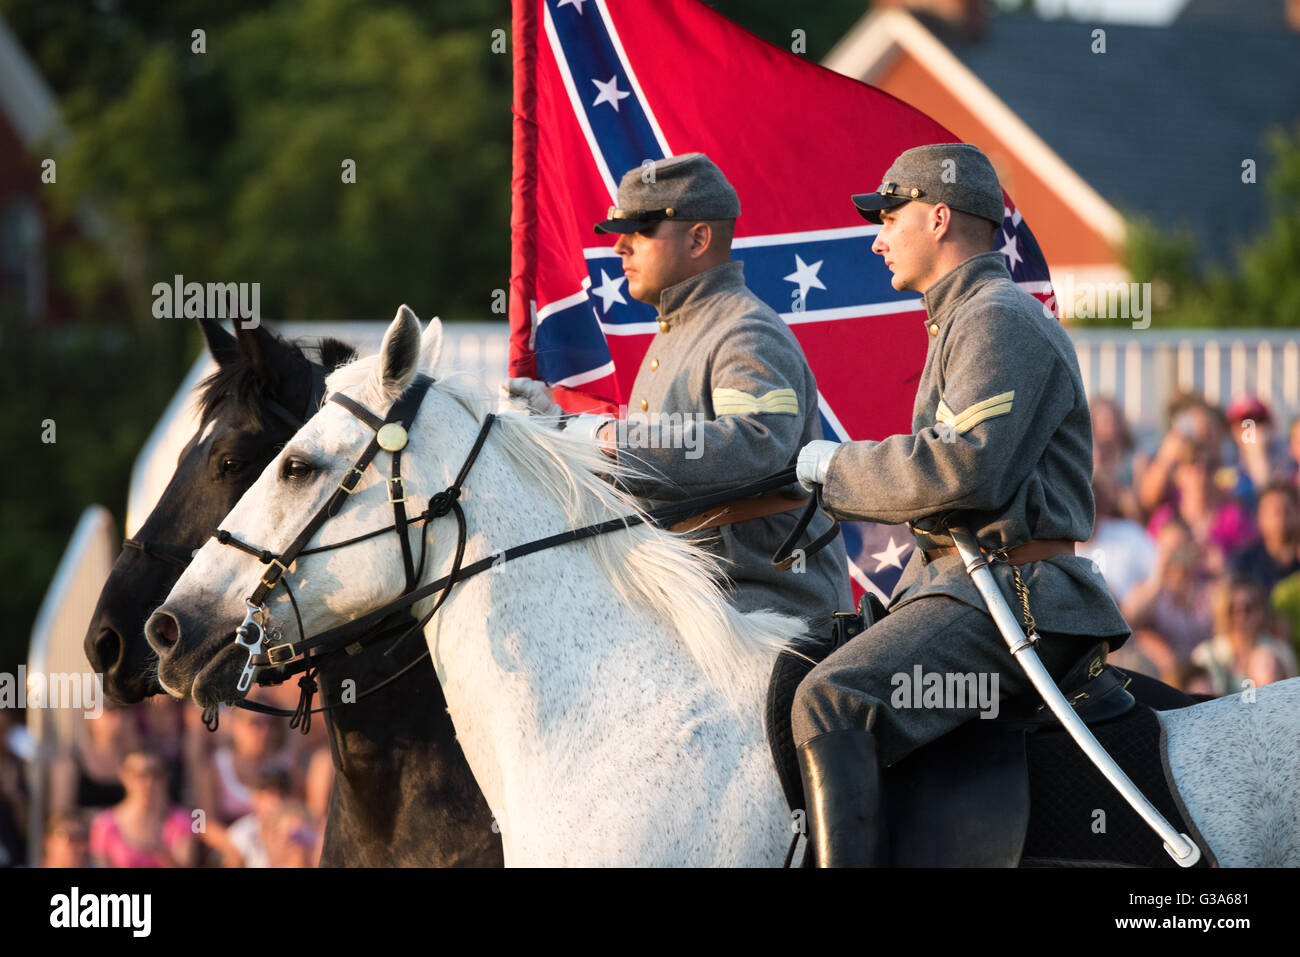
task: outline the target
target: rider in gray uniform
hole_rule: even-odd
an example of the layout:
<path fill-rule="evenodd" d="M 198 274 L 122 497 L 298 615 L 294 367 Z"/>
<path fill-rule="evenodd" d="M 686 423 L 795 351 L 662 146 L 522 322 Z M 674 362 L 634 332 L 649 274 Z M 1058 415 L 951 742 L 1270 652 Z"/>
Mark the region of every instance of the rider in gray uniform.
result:
<path fill-rule="evenodd" d="M 784 321 L 745 285 L 742 263 L 730 259 L 731 238 L 741 204 L 721 170 L 701 153 L 669 157 L 628 171 L 620 181 L 617 204 L 595 230 L 619 235 L 614 247 L 623 260 L 629 295 L 658 309 L 658 329 L 637 373 L 623 422 L 582 415 L 567 428 L 587 429 L 609 454 L 647 474 L 627 485 L 647 508 L 727 490 L 793 465 L 799 449 L 820 435 L 816 381 L 798 342 Z M 734 603 L 743 611 L 770 609 L 808 619 L 814 635 L 828 632 L 832 612 L 852 607 L 845 550 L 841 538 L 784 571 L 772 567 L 772 554 L 793 529 L 806 497 L 794 481 L 789 487 L 732 504 L 711 521 L 688 521 L 698 542 L 723 557 Z M 538 411 L 559 412 L 543 384 L 515 379 L 507 389 L 526 396 Z M 810 540 L 831 529 L 831 520 L 820 514 L 807 532 Z"/>
<path fill-rule="evenodd" d="M 1002 193 L 992 165 L 975 146 L 939 143 L 906 151 L 891 166 L 879 191 L 852 197 L 865 219 L 883 225 L 872 246 L 892 271 L 894 289 L 922 292 L 929 349 L 914 404 L 912 434 L 847 444 L 813 441 L 799 453 L 798 478 L 810 488 L 821 484 L 826 508 L 843 519 L 911 524 L 917 543 L 884 617 L 812 669 L 797 691 L 792 719 L 807 799 L 813 852 L 822 867 L 886 864 L 879 771 L 978 714 L 975 701 L 923 707 L 893 694 L 902 675 L 929 674 L 996 674 L 1000 699 L 1021 695 L 1032 687 L 1001 637 L 944 528 L 965 525 L 986 550 L 1003 556 L 991 568 L 1012 609 L 1040 632 L 1038 652 L 1049 672 L 1058 678 L 1099 638 L 1118 648 L 1130 633 L 1095 565 L 1074 553 L 1074 543 L 1089 539 L 1093 523 L 1091 418 L 1073 347 L 1060 323 L 1010 278 L 1001 252 L 990 251 L 1003 219 Z"/>

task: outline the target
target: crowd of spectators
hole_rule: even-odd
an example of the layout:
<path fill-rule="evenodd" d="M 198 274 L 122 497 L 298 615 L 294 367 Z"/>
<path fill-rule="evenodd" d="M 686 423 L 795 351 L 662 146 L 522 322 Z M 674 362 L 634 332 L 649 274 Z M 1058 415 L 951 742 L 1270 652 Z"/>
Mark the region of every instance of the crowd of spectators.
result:
<path fill-rule="evenodd" d="M 1099 398 L 1092 403 L 1096 519 L 1093 538 L 1079 550 L 1098 565 L 1133 630 L 1133 639 L 1112 655 L 1112 662 L 1151 675 L 1190 692 L 1220 696 L 1295 676 L 1300 627 L 1300 417 L 1282 437 L 1267 406 L 1249 396 L 1234 401 L 1225 412 L 1196 395 L 1179 395 L 1167 409 L 1168 430 L 1153 450 L 1143 450 L 1116 402 Z M 318 859 L 333 772 L 324 722 L 315 721 L 308 736 L 289 730 L 287 721 L 248 711 L 223 708 L 218 732 L 208 732 L 195 705 L 159 697 L 131 707 L 106 706 L 99 719 L 82 721 L 51 766 L 42 858 L 46 866 L 163 867 L 207 866 L 240 867 L 314 866 Z M 0 708 L 0 865 L 20 863 L 29 789 L 24 786 L 20 724 Z M 260 692 L 265 701 L 291 709 L 297 703 L 295 687 Z"/>
<path fill-rule="evenodd" d="M 314 721 L 308 735 L 289 730 L 288 721 L 251 711 L 222 708 L 217 732 L 209 732 L 196 705 L 163 696 L 124 708 L 107 701 L 100 717 L 75 721 L 76 732 L 50 765 L 48 812 L 41 857 L 46 867 L 312 867 L 318 862 L 333 771 L 324 722 Z M 292 709 L 297 701 L 297 688 L 264 689 L 257 697 L 267 703 Z M 0 787 L 5 783 L 5 763 L 0 759 Z"/>
<path fill-rule="evenodd" d="M 1267 405 L 1250 395 L 1237 398 L 1224 411 L 1195 394 L 1176 395 L 1167 408 L 1168 429 L 1153 453 L 1142 450 L 1118 405 L 1107 399 L 1093 400 L 1095 525 L 1093 538 L 1079 550 L 1098 564 L 1133 631 L 1133 639 L 1110 657 L 1114 663 L 1151 675 L 1191 693 L 1218 695 L 1233 693 L 1297 675 L 1300 622 L 1300 417 L 1281 435 Z"/>

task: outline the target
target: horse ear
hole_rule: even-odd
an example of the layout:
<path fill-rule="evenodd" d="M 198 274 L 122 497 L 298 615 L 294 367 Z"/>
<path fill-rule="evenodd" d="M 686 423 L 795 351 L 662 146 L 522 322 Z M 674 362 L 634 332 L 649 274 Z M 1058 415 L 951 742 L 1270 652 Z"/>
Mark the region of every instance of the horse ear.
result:
<path fill-rule="evenodd" d="M 280 355 L 280 343 L 274 335 L 260 325 L 250 329 L 244 328 L 241 322 L 236 320 L 234 324 L 235 335 L 240 349 L 248 360 L 258 380 L 265 384 L 277 381 L 275 365 Z"/>
<path fill-rule="evenodd" d="M 384 335 L 380 350 L 380 360 L 376 368 L 376 383 L 383 394 L 394 397 L 401 394 L 416 374 L 420 358 L 421 332 L 418 319 L 409 307 L 402 305 Z"/>
<path fill-rule="evenodd" d="M 436 367 L 440 356 L 443 339 L 443 328 L 439 318 L 435 316 L 431 318 L 425 328 L 421 338 L 420 357 L 420 367 L 425 371 L 431 373 Z"/>
<path fill-rule="evenodd" d="M 209 353 L 219 366 L 225 366 L 238 359 L 240 352 L 239 345 L 235 338 L 216 321 L 209 319 L 198 320 Z"/>

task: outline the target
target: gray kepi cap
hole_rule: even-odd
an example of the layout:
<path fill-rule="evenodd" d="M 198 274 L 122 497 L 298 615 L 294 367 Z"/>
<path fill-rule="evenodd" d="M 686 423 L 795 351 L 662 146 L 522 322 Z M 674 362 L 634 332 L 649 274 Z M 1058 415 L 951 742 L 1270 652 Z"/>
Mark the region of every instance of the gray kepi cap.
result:
<path fill-rule="evenodd" d="M 920 146 L 902 152 L 886 172 L 883 181 L 877 192 L 852 195 L 852 200 L 864 219 L 880 224 L 880 212 L 914 200 L 931 204 L 946 203 L 950 208 L 982 217 L 1000 226 L 1004 218 L 1003 195 L 995 170 L 985 154 L 978 147 L 968 144 L 951 143 Z"/>
<path fill-rule="evenodd" d="M 740 210 L 738 196 L 719 168 L 702 153 L 687 153 L 661 159 L 629 170 L 622 178 L 617 193 L 617 205 L 609 208 L 606 220 L 594 225 L 596 233 L 631 233 L 640 231 L 655 222 L 672 219 L 693 222 L 739 218 Z"/>

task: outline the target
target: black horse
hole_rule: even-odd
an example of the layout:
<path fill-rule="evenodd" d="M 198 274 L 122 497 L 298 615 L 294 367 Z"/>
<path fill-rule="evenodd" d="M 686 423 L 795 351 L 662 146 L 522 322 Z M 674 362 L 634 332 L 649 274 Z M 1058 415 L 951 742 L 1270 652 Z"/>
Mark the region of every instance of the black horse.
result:
<path fill-rule="evenodd" d="M 168 594 L 195 551 L 215 533 L 220 522 L 315 408 L 323 373 L 355 357 L 349 346 L 328 338 L 319 345 L 320 363 L 312 363 L 300 348 L 260 328 L 229 334 L 214 322 L 201 321 L 204 338 L 219 369 L 202 384 L 200 429 L 180 454 L 176 471 L 154 510 L 115 562 L 84 640 L 87 657 L 113 699 L 127 704 L 164 691 L 157 679 L 157 657 L 144 638 L 143 623 Z M 419 640 L 407 640 L 394 650 L 381 643 L 354 657 L 322 663 L 317 678 L 332 704 L 345 679 L 355 682 L 356 701 L 326 712 L 335 775 L 325 832 L 321 866 L 502 866 L 503 854 L 490 811 L 460 749 L 433 666 L 426 657 L 372 696 L 363 692 L 396 674 L 420 653 Z"/>

